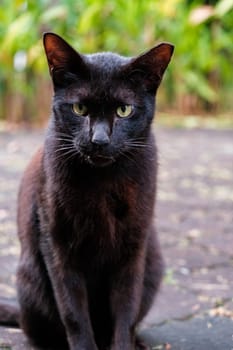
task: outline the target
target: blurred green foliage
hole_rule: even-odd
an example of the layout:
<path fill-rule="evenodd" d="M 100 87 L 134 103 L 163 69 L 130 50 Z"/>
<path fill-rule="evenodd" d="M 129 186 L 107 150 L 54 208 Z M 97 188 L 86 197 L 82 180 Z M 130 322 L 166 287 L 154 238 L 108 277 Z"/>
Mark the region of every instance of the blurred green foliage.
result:
<path fill-rule="evenodd" d="M 128 55 L 135 55 L 153 46 L 160 41 L 171 41 L 175 46 L 175 53 L 172 63 L 169 67 L 161 91 L 161 106 L 187 112 L 194 112 L 198 110 L 218 111 L 227 110 L 233 107 L 232 97 L 233 29 L 233 0 L 205 1 L 194 1 L 168 0 L 164 1 L 148 0 L 36 0 L 1 0 L 0 9 L 0 95 L 1 101 L 0 118 L 11 119 L 13 115 L 17 115 L 16 120 L 24 119 L 31 120 L 32 111 L 44 106 L 41 95 L 38 102 L 38 95 L 48 84 L 48 73 L 41 38 L 43 32 L 48 31 L 56 32 L 65 38 L 76 48 L 82 52 L 87 53 L 106 50 L 113 51 Z"/>

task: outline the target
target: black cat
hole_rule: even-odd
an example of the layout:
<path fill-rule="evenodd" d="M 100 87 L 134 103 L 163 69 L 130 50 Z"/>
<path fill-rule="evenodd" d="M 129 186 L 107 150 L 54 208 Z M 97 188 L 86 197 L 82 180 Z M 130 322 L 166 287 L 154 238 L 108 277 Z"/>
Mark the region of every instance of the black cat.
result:
<path fill-rule="evenodd" d="M 18 231 L 21 244 L 21 254 L 17 277 L 18 297 L 20 305 L 20 325 L 32 344 L 43 349 L 66 350 L 133 350 L 136 346 L 143 348 L 135 336 L 135 328 L 149 310 L 160 283 L 163 265 L 153 221 L 156 185 L 157 160 L 155 144 L 151 126 L 155 110 L 155 94 L 173 52 L 173 45 L 163 43 L 136 58 L 127 58 L 111 53 L 99 53 L 91 55 L 80 55 L 60 37 L 48 32 L 44 37 L 44 44 L 54 88 L 53 109 L 44 146 L 35 155 L 25 173 L 20 187 L 18 210 Z"/>

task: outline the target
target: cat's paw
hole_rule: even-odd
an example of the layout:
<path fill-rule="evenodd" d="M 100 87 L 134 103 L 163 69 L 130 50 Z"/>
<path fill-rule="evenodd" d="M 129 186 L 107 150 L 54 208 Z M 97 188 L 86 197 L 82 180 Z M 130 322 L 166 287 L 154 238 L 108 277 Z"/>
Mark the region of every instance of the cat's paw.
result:
<path fill-rule="evenodd" d="M 135 349 L 138 350 L 150 350 L 150 347 L 143 342 L 140 338 L 136 337 L 135 345 Z"/>

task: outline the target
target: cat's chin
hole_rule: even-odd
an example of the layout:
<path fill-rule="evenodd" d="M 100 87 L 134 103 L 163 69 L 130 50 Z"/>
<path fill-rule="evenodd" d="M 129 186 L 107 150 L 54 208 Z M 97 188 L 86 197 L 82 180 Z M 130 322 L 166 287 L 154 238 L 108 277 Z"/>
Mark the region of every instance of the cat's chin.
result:
<path fill-rule="evenodd" d="M 89 156 L 86 158 L 89 164 L 95 167 L 105 167 L 110 165 L 115 162 L 115 159 L 112 157 L 108 157 L 100 155 L 97 155 L 93 156 Z"/>

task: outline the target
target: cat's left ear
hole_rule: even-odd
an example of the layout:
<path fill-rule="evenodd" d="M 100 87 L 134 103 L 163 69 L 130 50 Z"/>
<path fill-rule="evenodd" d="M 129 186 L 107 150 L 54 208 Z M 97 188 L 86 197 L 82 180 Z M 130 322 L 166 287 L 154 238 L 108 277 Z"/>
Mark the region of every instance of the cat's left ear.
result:
<path fill-rule="evenodd" d="M 167 43 L 162 43 L 147 52 L 133 59 L 129 65 L 128 69 L 131 76 L 140 77 L 140 78 L 146 87 L 148 91 L 155 92 L 157 89 L 162 79 L 164 73 L 169 63 L 174 50 L 174 45 Z"/>
<path fill-rule="evenodd" d="M 74 49 L 62 38 L 58 35 L 54 33 L 45 33 L 43 37 L 43 41 L 48 63 L 50 74 L 53 80 L 55 87 L 65 85 L 70 78 L 72 78 L 72 74 L 79 75 L 83 75 L 87 72 L 87 68 L 83 59 L 81 55 Z"/>

